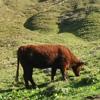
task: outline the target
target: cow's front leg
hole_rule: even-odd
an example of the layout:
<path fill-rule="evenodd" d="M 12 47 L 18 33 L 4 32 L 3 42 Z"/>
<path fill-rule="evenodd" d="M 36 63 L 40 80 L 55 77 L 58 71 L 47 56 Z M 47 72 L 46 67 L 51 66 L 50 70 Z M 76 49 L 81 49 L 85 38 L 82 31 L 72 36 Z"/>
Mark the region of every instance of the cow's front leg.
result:
<path fill-rule="evenodd" d="M 66 77 L 66 68 L 65 67 L 60 69 L 63 77 L 63 80 L 66 81 L 67 80 Z"/>
<path fill-rule="evenodd" d="M 54 77 L 56 73 L 56 70 L 58 70 L 54 67 L 52 67 L 51 75 L 52 73 L 51 78 L 51 82 L 54 82 Z"/>

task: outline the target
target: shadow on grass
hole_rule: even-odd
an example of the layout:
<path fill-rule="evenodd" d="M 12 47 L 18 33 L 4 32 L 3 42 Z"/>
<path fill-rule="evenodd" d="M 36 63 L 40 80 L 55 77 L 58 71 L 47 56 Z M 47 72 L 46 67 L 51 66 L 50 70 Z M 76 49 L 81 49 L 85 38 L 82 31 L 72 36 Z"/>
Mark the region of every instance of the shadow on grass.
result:
<path fill-rule="evenodd" d="M 20 88 L 19 89 L 16 89 L 15 88 L 16 91 L 25 89 L 25 87 L 21 88 L 20 87 L 21 85 L 23 85 L 23 82 L 19 82 L 17 83 L 16 84 L 14 83 L 13 82 L 11 86 L 8 87 L 16 86 L 14 87 L 19 87 Z M 4 90 L 0 89 L 0 93 L 10 92 L 14 90 L 15 89 L 10 89 L 6 89 Z"/>
<path fill-rule="evenodd" d="M 17 82 L 19 83 L 14 84 L 16 83 L 13 83 L 13 86 L 20 88 L 18 89 L 10 89 L 4 90 L 0 89 L 0 93 L 10 92 L 14 90 L 16 90 L 17 91 L 27 89 L 25 87 L 21 88 L 21 85 L 25 86 L 24 85 L 24 83 L 22 82 Z M 46 86 L 50 83 L 44 83 L 37 86 L 40 88 L 46 87 Z M 32 87 L 34 86 L 30 85 L 30 89 L 27 90 L 30 90 L 34 88 Z M 11 85 L 10 87 L 12 87 Z"/>
<path fill-rule="evenodd" d="M 12 89 L 9 89 L 5 90 L 0 90 L 0 93 L 10 92 L 14 90 Z M 14 89 L 17 91 L 26 89 L 24 88 L 18 88 L 20 89 Z"/>
<path fill-rule="evenodd" d="M 92 96 L 88 96 L 83 100 L 100 100 L 100 95 L 94 95 Z"/>
<path fill-rule="evenodd" d="M 3 90 L 1 88 L 0 93 L 9 92 L 13 91 L 11 90 L 13 89 Z"/>
<path fill-rule="evenodd" d="M 92 79 L 86 78 L 84 78 L 79 81 L 74 83 L 72 87 L 76 88 L 81 87 L 87 86 L 92 84 Z"/>
<path fill-rule="evenodd" d="M 44 83 L 37 86 L 40 88 L 46 87 L 46 86 L 50 83 Z"/>
<path fill-rule="evenodd" d="M 43 100 L 48 99 L 44 97 L 50 97 L 51 99 L 52 100 L 56 99 L 55 98 L 54 96 L 52 99 L 53 94 L 58 92 L 55 90 L 55 86 L 51 86 L 41 91 L 39 91 L 39 92 L 34 94 L 29 97 L 30 98 L 34 97 L 34 96 L 38 95 L 38 99 L 41 100 L 45 99 Z"/>
<path fill-rule="evenodd" d="M 64 20 L 59 24 L 58 23 L 59 31 L 58 33 L 60 34 L 61 33 L 68 32 L 66 33 L 71 33 L 77 36 L 78 36 L 80 35 L 76 34 L 77 30 L 81 28 L 81 26 L 83 19 L 81 20 L 74 21 L 72 22 Z"/>
<path fill-rule="evenodd" d="M 47 86 L 49 83 L 45 83 L 37 85 L 39 87 L 37 88 L 42 88 Z M 20 88 L 21 87 L 21 85 L 25 86 L 26 85 L 22 82 L 20 82 L 15 85 L 15 86 Z M 32 84 L 30 82 L 31 85 L 29 85 L 29 90 L 33 89 L 33 88 Z M 25 88 L 21 88 L 22 89 L 27 89 Z"/>
<path fill-rule="evenodd" d="M 32 31 L 35 29 L 32 27 L 32 23 L 31 23 L 33 19 L 33 16 L 26 20 L 25 24 L 24 22 L 24 27 L 31 30 Z"/>

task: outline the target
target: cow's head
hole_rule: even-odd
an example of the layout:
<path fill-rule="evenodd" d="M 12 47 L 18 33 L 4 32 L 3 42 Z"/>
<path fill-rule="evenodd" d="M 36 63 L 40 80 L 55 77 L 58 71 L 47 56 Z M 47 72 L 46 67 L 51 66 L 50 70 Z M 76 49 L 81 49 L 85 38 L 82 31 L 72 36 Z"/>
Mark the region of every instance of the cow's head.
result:
<path fill-rule="evenodd" d="M 75 73 L 76 76 L 80 76 L 80 70 L 82 69 L 82 65 L 84 65 L 86 63 L 81 61 L 80 62 L 73 64 L 72 68 L 74 73 Z"/>

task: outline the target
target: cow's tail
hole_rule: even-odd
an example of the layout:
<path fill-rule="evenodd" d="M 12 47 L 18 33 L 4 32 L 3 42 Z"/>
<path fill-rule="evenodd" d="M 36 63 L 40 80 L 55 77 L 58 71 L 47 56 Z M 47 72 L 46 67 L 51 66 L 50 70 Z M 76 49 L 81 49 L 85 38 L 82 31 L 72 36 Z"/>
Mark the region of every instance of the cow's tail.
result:
<path fill-rule="evenodd" d="M 17 51 L 17 69 L 16 74 L 15 81 L 18 82 L 19 70 L 19 55 Z"/>

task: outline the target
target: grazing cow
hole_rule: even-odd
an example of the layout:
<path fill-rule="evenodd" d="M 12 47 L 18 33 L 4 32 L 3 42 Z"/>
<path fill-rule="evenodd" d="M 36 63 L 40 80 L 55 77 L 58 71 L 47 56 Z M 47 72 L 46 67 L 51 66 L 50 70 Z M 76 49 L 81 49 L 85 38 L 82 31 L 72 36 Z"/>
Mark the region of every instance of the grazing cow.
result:
<path fill-rule="evenodd" d="M 34 82 L 32 78 L 33 67 L 34 68 L 41 68 L 39 69 L 47 68 L 51 67 L 52 69 L 51 74 L 52 72 L 51 81 L 54 81 L 54 77 L 56 73 L 56 70 L 59 69 L 60 69 L 64 80 L 66 80 L 66 70 L 69 70 L 67 69 L 72 68 L 74 73 L 75 73 L 76 76 L 79 76 L 80 75 L 80 71 L 82 67 L 82 65 L 86 62 L 83 62 L 73 55 L 70 50 L 66 47 L 62 45 L 57 45 L 51 44 L 49 45 L 33 45 L 21 46 L 18 50 L 18 64 L 17 68 L 16 79 L 14 80 L 18 81 L 19 67 L 19 62 L 20 62 L 23 68 L 24 73 L 24 77 L 25 83 L 26 88 L 29 88 L 28 80 L 29 81 L 32 83 L 33 88 L 37 88 L 37 86 Z"/>

